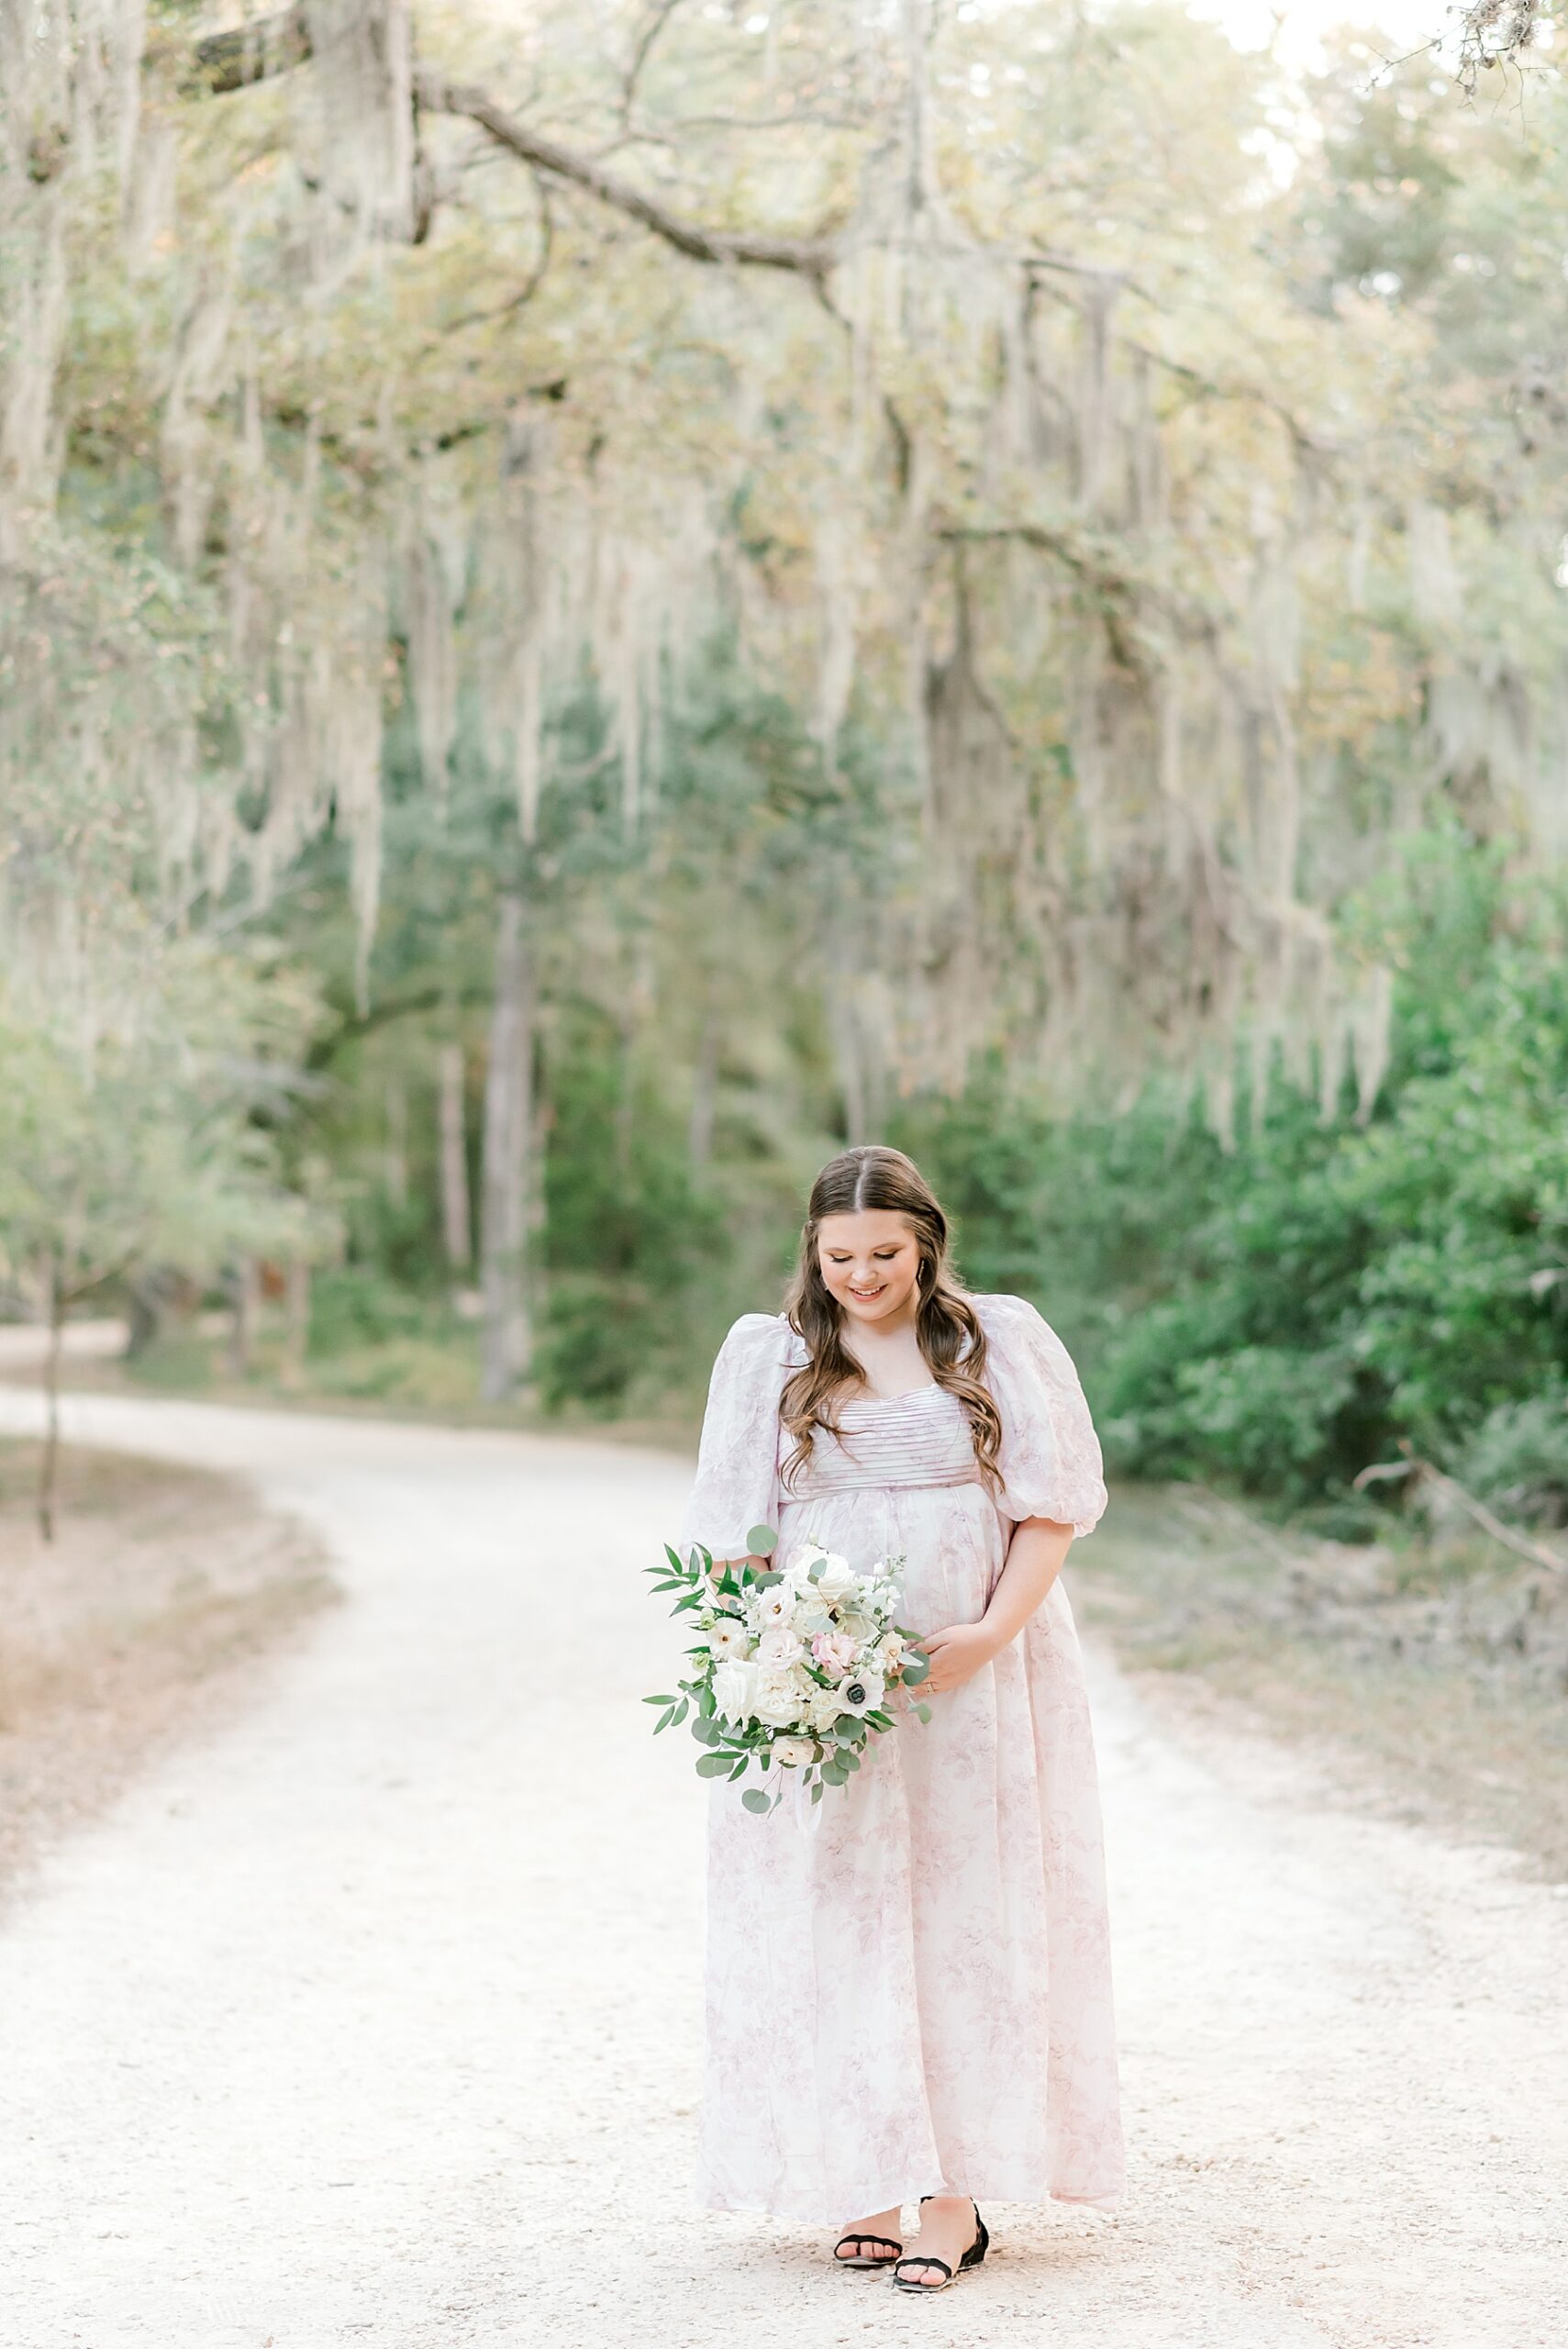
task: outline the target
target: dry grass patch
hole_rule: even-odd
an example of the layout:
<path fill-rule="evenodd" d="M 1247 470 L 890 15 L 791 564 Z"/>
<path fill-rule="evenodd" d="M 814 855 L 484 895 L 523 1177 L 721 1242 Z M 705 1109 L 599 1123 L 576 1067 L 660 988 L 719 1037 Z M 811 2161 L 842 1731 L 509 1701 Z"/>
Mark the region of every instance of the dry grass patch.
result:
<path fill-rule="evenodd" d="M 1084 1622 L 1105 1634 L 1148 1696 L 1190 1721 L 1219 1714 L 1252 1731 L 1314 1748 L 1317 1765 L 1338 1796 L 1369 1810 L 1518 1851 L 1543 1877 L 1568 1880 L 1568 1582 L 1523 1570 L 1493 1545 L 1468 1536 L 1364 1548 L 1323 1542 L 1268 1524 L 1196 1487 L 1120 1488 L 1102 1529 L 1073 1560 L 1071 1586 Z"/>
<path fill-rule="evenodd" d="M 69 1447 L 61 1453 L 57 1541 L 43 1542 L 32 1514 L 39 1446 L 0 1440 L 0 1882 L 10 1876 L 43 1842 L 104 1806 L 143 1762 L 184 1731 L 220 1720 L 226 1708 L 239 1703 L 249 1671 L 336 1594 L 321 1550 L 301 1526 L 264 1511 L 243 1482 L 218 1474 Z"/>

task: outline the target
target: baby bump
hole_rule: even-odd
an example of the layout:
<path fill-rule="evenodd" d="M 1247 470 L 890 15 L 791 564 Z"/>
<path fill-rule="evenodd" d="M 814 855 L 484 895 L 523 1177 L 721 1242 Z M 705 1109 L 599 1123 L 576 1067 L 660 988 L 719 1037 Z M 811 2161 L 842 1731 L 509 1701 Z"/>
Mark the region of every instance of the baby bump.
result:
<path fill-rule="evenodd" d="M 903 1554 L 901 1620 L 912 1630 L 926 1632 L 949 1623 L 978 1620 L 984 1611 L 1005 1557 L 1006 1528 L 984 1487 L 974 1483 L 941 1487 L 878 1487 L 840 1491 L 785 1503 L 780 1519 L 781 1552 L 785 1557 L 807 1540 L 843 1554 L 856 1571 L 864 1572 L 880 1557 Z"/>

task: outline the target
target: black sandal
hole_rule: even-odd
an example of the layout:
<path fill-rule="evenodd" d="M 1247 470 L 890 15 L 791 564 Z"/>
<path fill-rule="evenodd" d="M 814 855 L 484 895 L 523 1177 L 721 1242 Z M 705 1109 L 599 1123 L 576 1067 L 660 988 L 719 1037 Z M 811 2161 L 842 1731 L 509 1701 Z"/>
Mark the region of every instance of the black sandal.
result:
<path fill-rule="evenodd" d="M 834 2249 L 833 2261 L 837 2266 L 853 2270 L 878 2270 L 895 2266 L 902 2253 L 902 2243 L 888 2234 L 855 2232 L 843 2235 Z M 892 2256 L 854 2254 L 840 2256 L 846 2244 L 864 2245 L 869 2244 L 894 2244 Z"/>
<path fill-rule="evenodd" d="M 976 2234 L 973 2243 L 962 2255 L 955 2271 L 944 2261 L 933 2255 L 910 2254 L 894 2263 L 894 2284 L 897 2288 L 912 2293 L 935 2292 L 950 2288 L 959 2276 L 979 2266 L 985 2257 L 989 2243 L 988 2232 L 975 2204 Z M 940 2270 L 941 2280 L 936 2283 L 920 2282 L 906 2277 L 901 2270 L 924 2266 Z"/>

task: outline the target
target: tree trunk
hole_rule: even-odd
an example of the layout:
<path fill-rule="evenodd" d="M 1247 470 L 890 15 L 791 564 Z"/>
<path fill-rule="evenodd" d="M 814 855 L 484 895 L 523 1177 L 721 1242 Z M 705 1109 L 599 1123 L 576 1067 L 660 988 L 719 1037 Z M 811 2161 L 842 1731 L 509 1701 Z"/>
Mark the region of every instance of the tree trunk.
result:
<path fill-rule="evenodd" d="M 711 1157 L 716 1111 L 720 1041 L 719 1021 L 716 1013 L 710 1009 L 706 1016 L 699 1041 L 687 1137 L 689 1164 L 695 1173 L 706 1168 Z"/>
<path fill-rule="evenodd" d="M 401 1077 L 388 1079 L 385 1089 L 385 1141 L 384 1157 L 384 1186 L 389 1199 L 395 1209 L 400 1212 L 407 1206 L 408 1191 L 407 1138 L 407 1091 Z"/>
<path fill-rule="evenodd" d="M 228 1349 L 227 1368 L 231 1378 L 243 1379 L 250 1375 L 259 1305 L 259 1269 L 255 1259 L 248 1254 L 238 1258 L 231 1275 L 232 1313 Z"/>
<path fill-rule="evenodd" d="M 310 1308 L 310 1265 L 301 1258 L 290 1261 L 286 1272 L 284 1361 L 287 1375 L 292 1384 L 303 1383 L 307 1357 Z"/>
<path fill-rule="evenodd" d="M 616 1173 L 622 1183 L 629 1182 L 631 1163 L 635 1105 L 635 1050 L 638 1033 L 632 1017 L 623 1017 L 619 1036 L 617 1097 L 614 1115 L 615 1159 Z"/>
<path fill-rule="evenodd" d="M 464 1061 L 462 1046 L 454 1041 L 441 1044 L 439 1056 L 439 1135 L 443 1238 L 448 1264 L 454 1274 L 466 1270 L 472 1262 L 472 1237 L 465 1122 Z"/>
<path fill-rule="evenodd" d="M 126 1359 L 133 1359 L 144 1353 L 161 1334 L 164 1299 L 162 1276 L 157 1271 L 134 1275 L 128 1283 L 128 1307 Z"/>
<path fill-rule="evenodd" d="M 532 1348 L 529 1245 L 532 1231 L 535 1139 L 533 1059 L 536 1016 L 536 976 L 520 891 L 508 888 L 500 898 L 484 1114 L 481 1258 L 483 1307 L 481 1396 L 487 1402 L 507 1401 L 516 1397 L 530 1374 Z"/>
<path fill-rule="evenodd" d="M 57 1258 L 51 1249 L 45 1258 L 44 1297 L 48 1331 L 44 1375 L 46 1425 L 40 1459 L 37 1499 L 38 1524 L 43 1542 L 53 1542 L 55 1530 L 55 1505 L 59 1449 L 59 1391 L 62 1338 L 63 1301 Z"/>

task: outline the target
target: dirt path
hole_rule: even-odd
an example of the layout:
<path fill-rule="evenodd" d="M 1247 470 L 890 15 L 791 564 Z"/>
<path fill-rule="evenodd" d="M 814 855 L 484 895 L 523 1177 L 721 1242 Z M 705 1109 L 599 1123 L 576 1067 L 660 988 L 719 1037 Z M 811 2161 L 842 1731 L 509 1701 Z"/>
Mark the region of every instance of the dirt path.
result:
<path fill-rule="evenodd" d="M 894 2299 L 881 2280 L 827 2273 L 817 2243 L 794 2228 L 695 2214 L 684 2199 L 696 2076 L 700 1794 L 684 1746 L 649 1743 L 637 1696 L 660 1681 L 666 1629 L 634 1573 L 681 1501 L 680 1464 L 625 1449 L 84 1397 L 68 1419 L 89 1441 L 246 1469 L 331 1542 L 350 1597 L 220 1735 L 163 1764 L 100 1824 L 69 1841 L 0 1931 L 0 2339 L 7 2349 L 327 2349 L 361 2341 L 428 2349 L 518 2342 L 535 2349 L 750 2349 L 773 2343 L 1073 2342 L 1113 2349 L 1535 2349 L 1564 2335 L 1568 1900 L 1406 1829 L 1340 1816 L 1299 1784 L 1297 1764 L 1215 1739 L 1180 1749 L 1102 1664 L 1096 1676 L 1113 1859 L 1133 2184 L 1121 2217 L 997 2211 L 1000 2254 L 934 2310 Z M 29 1426 L 32 1399 L 0 1389 L 0 1425 Z"/>

